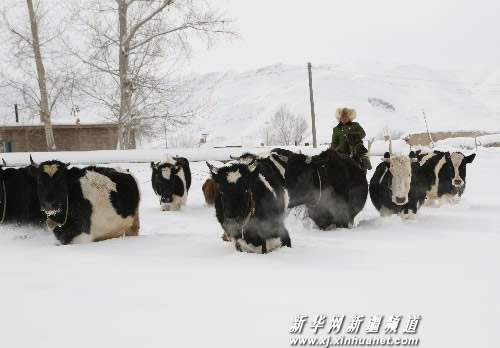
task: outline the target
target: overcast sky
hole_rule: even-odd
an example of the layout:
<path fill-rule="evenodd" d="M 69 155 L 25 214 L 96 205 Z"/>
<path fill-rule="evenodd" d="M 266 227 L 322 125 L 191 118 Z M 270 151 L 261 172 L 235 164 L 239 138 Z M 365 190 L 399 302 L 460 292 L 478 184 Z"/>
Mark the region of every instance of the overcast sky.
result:
<path fill-rule="evenodd" d="M 388 63 L 417 64 L 440 68 L 459 68 L 484 64 L 500 63 L 500 1 L 490 0 L 281 0 L 218 0 L 213 2 L 227 9 L 228 16 L 234 18 L 242 38 L 232 43 L 221 42 L 216 48 L 209 51 L 197 44 L 190 69 L 197 72 L 253 69 L 280 62 L 292 65 L 300 65 L 310 61 L 314 64 L 325 64 L 351 60 Z"/>

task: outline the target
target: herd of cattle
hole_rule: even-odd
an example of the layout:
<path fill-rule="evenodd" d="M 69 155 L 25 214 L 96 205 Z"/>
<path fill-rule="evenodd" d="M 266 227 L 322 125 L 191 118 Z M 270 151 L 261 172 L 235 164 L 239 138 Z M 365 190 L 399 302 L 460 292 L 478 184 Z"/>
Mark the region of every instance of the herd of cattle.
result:
<path fill-rule="evenodd" d="M 258 155 L 246 153 L 225 163 L 221 168 L 206 162 L 211 174 L 202 187 L 207 206 L 215 206 L 215 215 L 223 230 L 223 240 L 232 241 L 238 251 L 265 253 L 282 246 L 291 247 L 291 240 L 284 223 L 288 209 L 305 204 L 309 216 L 320 229 L 326 230 L 338 227 L 352 227 L 356 215 L 363 209 L 369 193 L 374 206 L 382 216 L 397 214 L 406 219 L 412 219 L 426 200 L 450 200 L 463 194 L 466 182 L 466 165 L 474 160 L 475 154 L 466 156 L 458 152 L 412 152 L 408 155 L 385 155 L 373 174 L 369 184 L 357 158 L 367 152 L 363 146 L 353 146 L 357 153 L 346 154 L 330 149 L 312 157 L 279 148 Z M 47 225 L 62 244 L 85 243 L 123 236 L 134 236 L 139 234 L 139 185 L 134 175 L 120 168 L 107 168 L 91 166 L 83 168 L 73 167 L 56 160 L 36 164 L 30 157 L 31 165 L 23 168 L 7 168 L 0 165 L 0 223 Z M 186 202 L 191 183 L 191 174 L 188 159 L 168 155 L 160 161 L 151 163 L 153 190 L 158 197 L 162 211 L 178 211 Z"/>

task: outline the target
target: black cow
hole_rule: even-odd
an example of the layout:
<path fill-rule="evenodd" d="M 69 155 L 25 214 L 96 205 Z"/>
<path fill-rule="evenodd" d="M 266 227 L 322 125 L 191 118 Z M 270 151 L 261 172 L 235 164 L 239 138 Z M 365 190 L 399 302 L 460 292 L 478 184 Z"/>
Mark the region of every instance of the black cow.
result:
<path fill-rule="evenodd" d="M 216 216 L 226 234 L 233 240 L 238 251 L 261 253 L 267 253 L 278 247 L 283 246 L 291 247 L 291 241 L 287 230 L 284 225 L 284 221 L 288 198 L 287 192 L 276 174 L 268 164 L 254 161 L 249 165 L 238 162 L 228 163 L 225 167 L 217 168 L 207 163 L 213 179 L 217 182 L 218 194 L 215 202 Z"/>
<path fill-rule="evenodd" d="M 354 217 L 363 209 L 368 193 L 368 186 L 366 177 L 359 164 L 348 156 L 329 148 L 318 155 L 310 157 L 302 154 L 293 154 L 289 158 L 285 176 L 286 180 L 286 186 L 290 195 L 289 208 L 304 204 L 308 207 L 309 216 L 320 229 L 329 229 L 333 227 L 349 227 L 354 225 Z"/>
<path fill-rule="evenodd" d="M 187 198 L 191 183 L 191 174 L 188 159 L 181 157 L 174 157 L 167 155 L 158 163 L 151 162 L 152 174 L 152 186 L 155 193 L 158 197 L 160 201 L 160 206 L 163 211 L 175 211 L 180 209 L 182 205 L 186 205 Z"/>
<path fill-rule="evenodd" d="M 40 209 L 37 191 L 37 185 L 36 181 L 30 174 L 30 168 L 26 167 L 17 169 L 13 168 L 3 168 L 0 164 L 0 223 L 10 223 L 20 225 L 25 224 L 29 224 L 38 226 L 42 226 L 45 220 L 45 215 Z"/>
<path fill-rule="evenodd" d="M 427 198 L 429 199 L 443 202 L 451 200 L 456 197 L 460 197 L 464 193 L 466 182 L 466 165 L 473 162 L 475 158 L 475 154 L 467 156 L 459 152 L 449 152 L 434 151 L 427 153 L 418 153 L 419 162 L 421 166 L 425 164 L 432 159 L 435 164 L 434 170 L 434 174 L 431 186 L 427 193 Z"/>
<path fill-rule="evenodd" d="M 136 236 L 139 232 L 139 207 L 140 195 L 138 185 L 135 177 L 126 171 L 92 166 L 81 169 L 76 167 L 68 168 L 68 164 L 55 160 L 35 164 L 32 160 L 32 174 L 36 177 L 38 184 L 38 194 L 41 208 L 47 216 L 47 224 L 53 231 L 57 239 L 63 244 L 85 243 L 123 236 Z"/>
<path fill-rule="evenodd" d="M 426 193 L 430 188 L 434 175 L 433 170 L 436 164 L 440 160 L 437 157 L 430 160 L 422 166 L 419 165 L 417 155 L 411 151 L 409 156 L 401 155 L 391 156 L 387 151 L 383 157 L 383 162 L 378 165 L 370 181 L 370 197 L 376 209 L 380 212 L 381 216 L 388 216 L 394 214 L 399 214 L 402 218 L 409 219 L 414 219 L 418 210 L 426 200 Z"/>

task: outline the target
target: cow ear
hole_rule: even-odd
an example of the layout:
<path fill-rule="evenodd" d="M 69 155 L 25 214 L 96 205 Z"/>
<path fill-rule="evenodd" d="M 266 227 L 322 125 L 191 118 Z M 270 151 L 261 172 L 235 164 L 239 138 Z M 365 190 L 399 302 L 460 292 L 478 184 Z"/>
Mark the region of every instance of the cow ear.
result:
<path fill-rule="evenodd" d="M 382 159 L 383 162 L 390 163 L 390 153 L 388 152 L 387 151 L 384 155 L 384 157 Z"/>
<path fill-rule="evenodd" d="M 25 167 L 25 169 L 28 175 L 34 178 L 36 178 L 37 174 L 37 170 L 38 168 L 32 165 L 29 165 Z"/>
<path fill-rule="evenodd" d="M 155 170 L 156 170 L 156 166 L 154 162 L 151 162 L 150 164 L 152 169 Z"/>
<path fill-rule="evenodd" d="M 248 169 L 250 173 L 253 173 L 257 167 L 258 162 L 254 160 L 253 162 L 248 165 Z"/>
<path fill-rule="evenodd" d="M 476 154 L 472 154 L 469 156 L 465 157 L 466 163 L 472 163 L 475 158 Z"/>
<path fill-rule="evenodd" d="M 67 170 L 67 175 L 69 179 L 77 179 L 79 178 L 81 174 L 81 170 L 77 167 L 73 167 Z"/>
<path fill-rule="evenodd" d="M 288 163 L 288 159 L 290 159 L 286 156 L 282 156 L 284 155 L 275 154 L 279 157 L 280 160 L 286 163 Z"/>
<path fill-rule="evenodd" d="M 213 166 L 209 163 L 206 160 L 206 163 L 212 175 L 215 176 L 219 173 L 218 172 L 219 169 Z"/>

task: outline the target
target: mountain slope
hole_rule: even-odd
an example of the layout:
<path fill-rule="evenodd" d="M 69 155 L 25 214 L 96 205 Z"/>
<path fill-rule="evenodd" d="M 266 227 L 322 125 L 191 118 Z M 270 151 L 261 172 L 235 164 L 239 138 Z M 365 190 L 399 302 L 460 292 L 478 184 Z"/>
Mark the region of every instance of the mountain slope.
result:
<path fill-rule="evenodd" d="M 363 125 L 369 137 L 378 135 L 384 128 L 401 131 L 406 134 L 426 131 L 421 109 L 425 110 L 430 131 L 500 131 L 500 106 L 492 96 L 492 81 L 500 81 L 500 75 L 496 74 L 490 78 L 488 72 L 483 72 L 483 76 L 469 72 L 469 76 L 412 65 L 390 66 L 354 62 L 345 64 L 313 66 L 313 83 L 318 139 L 321 144 L 330 141 L 332 127 L 336 125 L 334 114 L 336 108 L 345 106 L 357 108 L 358 112 L 358 121 Z M 310 110 L 307 68 L 275 64 L 261 69 L 239 73 L 232 71 L 202 75 L 198 81 L 198 92 L 200 96 L 210 93 L 215 104 L 210 113 L 199 118 L 189 127 L 178 134 L 187 132 L 199 136 L 203 133 L 209 133 L 207 138 L 209 145 L 256 145 L 261 143 L 261 130 L 271 118 L 280 104 L 288 104 L 293 112 L 304 115 L 310 124 Z M 373 97 L 393 106 L 395 111 L 386 108 L 369 102 Z M 472 75 L 489 83 L 481 88 L 470 81 Z"/>

